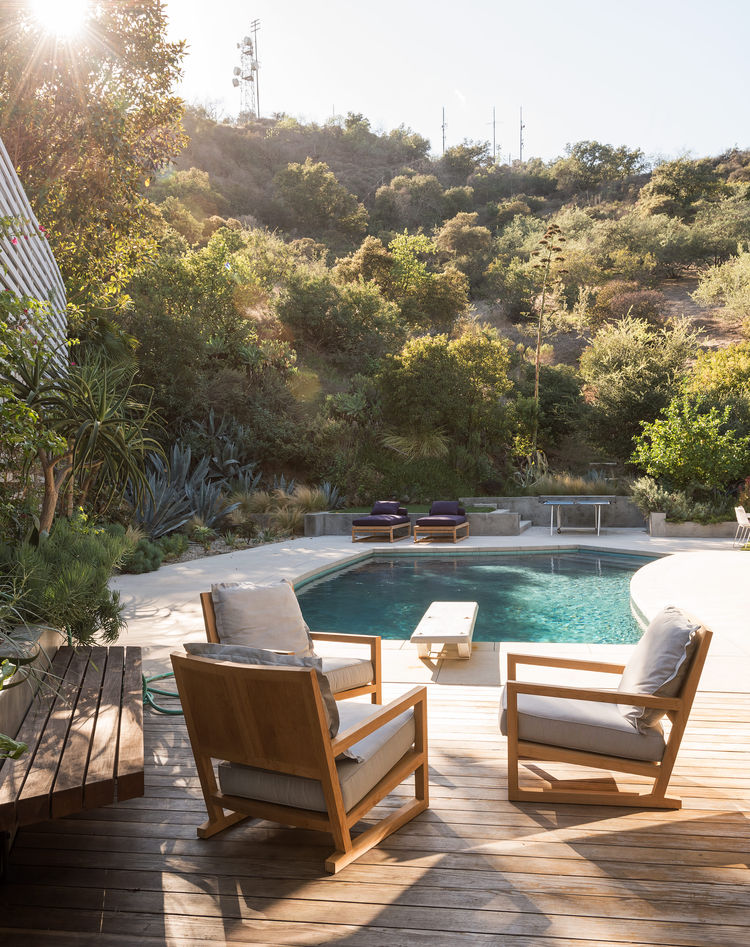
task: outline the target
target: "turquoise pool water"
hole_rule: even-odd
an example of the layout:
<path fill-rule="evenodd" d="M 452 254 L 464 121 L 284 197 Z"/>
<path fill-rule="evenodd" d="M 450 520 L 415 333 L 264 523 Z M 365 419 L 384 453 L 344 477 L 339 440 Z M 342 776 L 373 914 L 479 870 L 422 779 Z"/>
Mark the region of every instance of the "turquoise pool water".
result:
<path fill-rule="evenodd" d="M 589 643 L 634 643 L 642 634 L 630 610 L 629 582 L 634 572 L 650 560 L 642 557 L 580 552 L 557 552 L 540 554 L 428 555 L 379 556 L 324 576 L 297 588 L 299 601 L 305 619 L 311 628 L 346 633 L 377 633 L 388 639 L 408 639 L 432 600 L 471 600 L 479 602 L 474 641 L 580 642 Z"/>

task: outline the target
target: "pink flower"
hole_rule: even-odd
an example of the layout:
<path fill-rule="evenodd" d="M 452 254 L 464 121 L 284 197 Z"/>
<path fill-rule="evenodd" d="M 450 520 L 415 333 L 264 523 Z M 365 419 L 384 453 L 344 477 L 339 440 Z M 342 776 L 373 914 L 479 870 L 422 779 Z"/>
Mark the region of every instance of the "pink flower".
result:
<path fill-rule="evenodd" d="M 18 244 L 18 240 L 16 236 L 12 237 L 11 243 L 14 245 L 16 245 Z"/>

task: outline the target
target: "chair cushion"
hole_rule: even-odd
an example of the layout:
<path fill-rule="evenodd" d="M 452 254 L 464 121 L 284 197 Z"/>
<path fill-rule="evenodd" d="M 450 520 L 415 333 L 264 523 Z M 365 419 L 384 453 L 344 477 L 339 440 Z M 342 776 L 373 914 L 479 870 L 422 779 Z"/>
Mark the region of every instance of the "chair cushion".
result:
<path fill-rule="evenodd" d="M 624 670 L 618 687 L 620 691 L 666 697 L 676 696 L 682 688 L 698 639 L 695 633 L 700 626 L 693 618 L 676 606 L 667 606 L 655 616 L 635 648 Z M 642 731 L 656 724 L 664 714 L 663 710 L 624 705 L 618 705 L 620 712 L 636 727 Z"/>
<path fill-rule="evenodd" d="M 413 745 L 415 737 L 414 711 L 408 710 L 351 747 L 359 761 L 337 757 L 336 764 L 345 809 L 349 811 L 387 774 Z M 219 783 L 223 793 L 283 805 L 324 812 L 327 810 L 321 783 L 313 779 L 285 774 L 223 761 L 218 768 Z M 378 705 L 348 701 L 338 704 L 342 730 L 364 721 L 379 709 Z"/>
<path fill-rule="evenodd" d="M 408 515 L 385 514 L 373 515 L 372 514 L 352 520 L 352 526 L 393 526 L 401 524 L 406 524 L 410 522 Z"/>
<path fill-rule="evenodd" d="M 451 527 L 466 522 L 466 515 L 431 515 L 418 518 L 415 525 L 422 526 L 446 526 Z"/>
<path fill-rule="evenodd" d="M 374 670 L 371 661 L 366 659 L 338 657 L 322 657 L 322 672 L 328 680 L 331 690 L 335 693 L 372 683 L 374 679 Z"/>
<path fill-rule="evenodd" d="M 307 626 L 302 615 L 293 587 L 286 579 L 273 586 L 257 586 L 250 583 L 219 583 L 211 585 L 211 592 L 216 618 L 216 624 L 219 638 L 222 644 L 236 644 L 269 650 L 286 651 L 308 657 L 314 654 Z"/>
<path fill-rule="evenodd" d="M 664 735 L 659 723 L 641 733 L 621 714 L 616 705 L 564 698 L 520 694 L 518 698 L 519 722 L 519 739 L 532 742 L 630 759 L 653 762 L 661 760 L 665 749 Z M 507 736 L 507 687 L 503 687 L 500 721 L 501 732 Z"/>
<path fill-rule="evenodd" d="M 373 505 L 371 512 L 372 515 L 391 514 L 396 515 L 398 514 L 400 505 L 398 501 L 376 501 Z"/>
<path fill-rule="evenodd" d="M 432 503 L 430 510 L 430 515 L 459 515 L 459 505 L 458 501 L 436 501 Z"/>
<path fill-rule="evenodd" d="M 184 647 L 188 654 L 209 658 L 215 661 L 267 666 L 310 667 L 314 669 L 323 701 L 330 737 L 335 737 L 339 729 L 339 714 L 337 704 L 333 696 L 332 687 L 323 669 L 324 663 L 323 659 L 313 656 L 302 657 L 291 654 L 282 654 L 273 651 L 238 645 L 217 644 L 210 642 L 185 642 Z"/>

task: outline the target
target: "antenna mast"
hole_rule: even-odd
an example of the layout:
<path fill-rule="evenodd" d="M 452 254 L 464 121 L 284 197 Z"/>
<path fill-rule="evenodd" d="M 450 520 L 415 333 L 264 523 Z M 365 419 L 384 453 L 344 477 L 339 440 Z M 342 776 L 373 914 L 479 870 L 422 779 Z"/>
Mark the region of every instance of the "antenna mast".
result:
<path fill-rule="evenodd" d="M 442 153 L 445 154 L 446 144 L 446 131 L 445 112 L 445 108 L 443 105 L 442 110 Z"/>
<path fill-rule="evenodd" d="M 255 19 L 251 24 L 252 36 L 246 35 L 237 46 L 240 52 L 240 66 L 234 67 L 232 83 L 235 88 L 239 87 L 241 96 L 240 107 L 241 114 L 254 116 L 260 118 L 258 75 L 259 73 L 259 63 L 257 57 L 257 32 L 260 27 L 259 19 Z"/>
<path fill-rule="evenodd" d="M 522 163 L 523 161 L 523 154 L 524 140 L 523 133 L 526 126 L 523 121 L 523 110 L 521 105 L 520 110 L 520 116 L 519 139 L 519 162 Z"/>

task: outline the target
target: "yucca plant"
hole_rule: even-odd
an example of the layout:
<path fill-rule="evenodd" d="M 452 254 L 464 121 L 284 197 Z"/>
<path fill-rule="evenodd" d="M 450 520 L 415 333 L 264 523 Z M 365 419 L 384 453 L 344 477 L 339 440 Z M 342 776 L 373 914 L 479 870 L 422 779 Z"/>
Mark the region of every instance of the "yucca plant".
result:
<path fill-rule="evenodd" d="M 407 460 L 428 459 L 439 459 L 447 456 L 450 448 L 450 438 L 442 431 L 436 430 L 434 431 L 413 431 L 405 434 L 387 433 L 382 436 L 381 441 L 386 448 L 404 456 Z"/>

